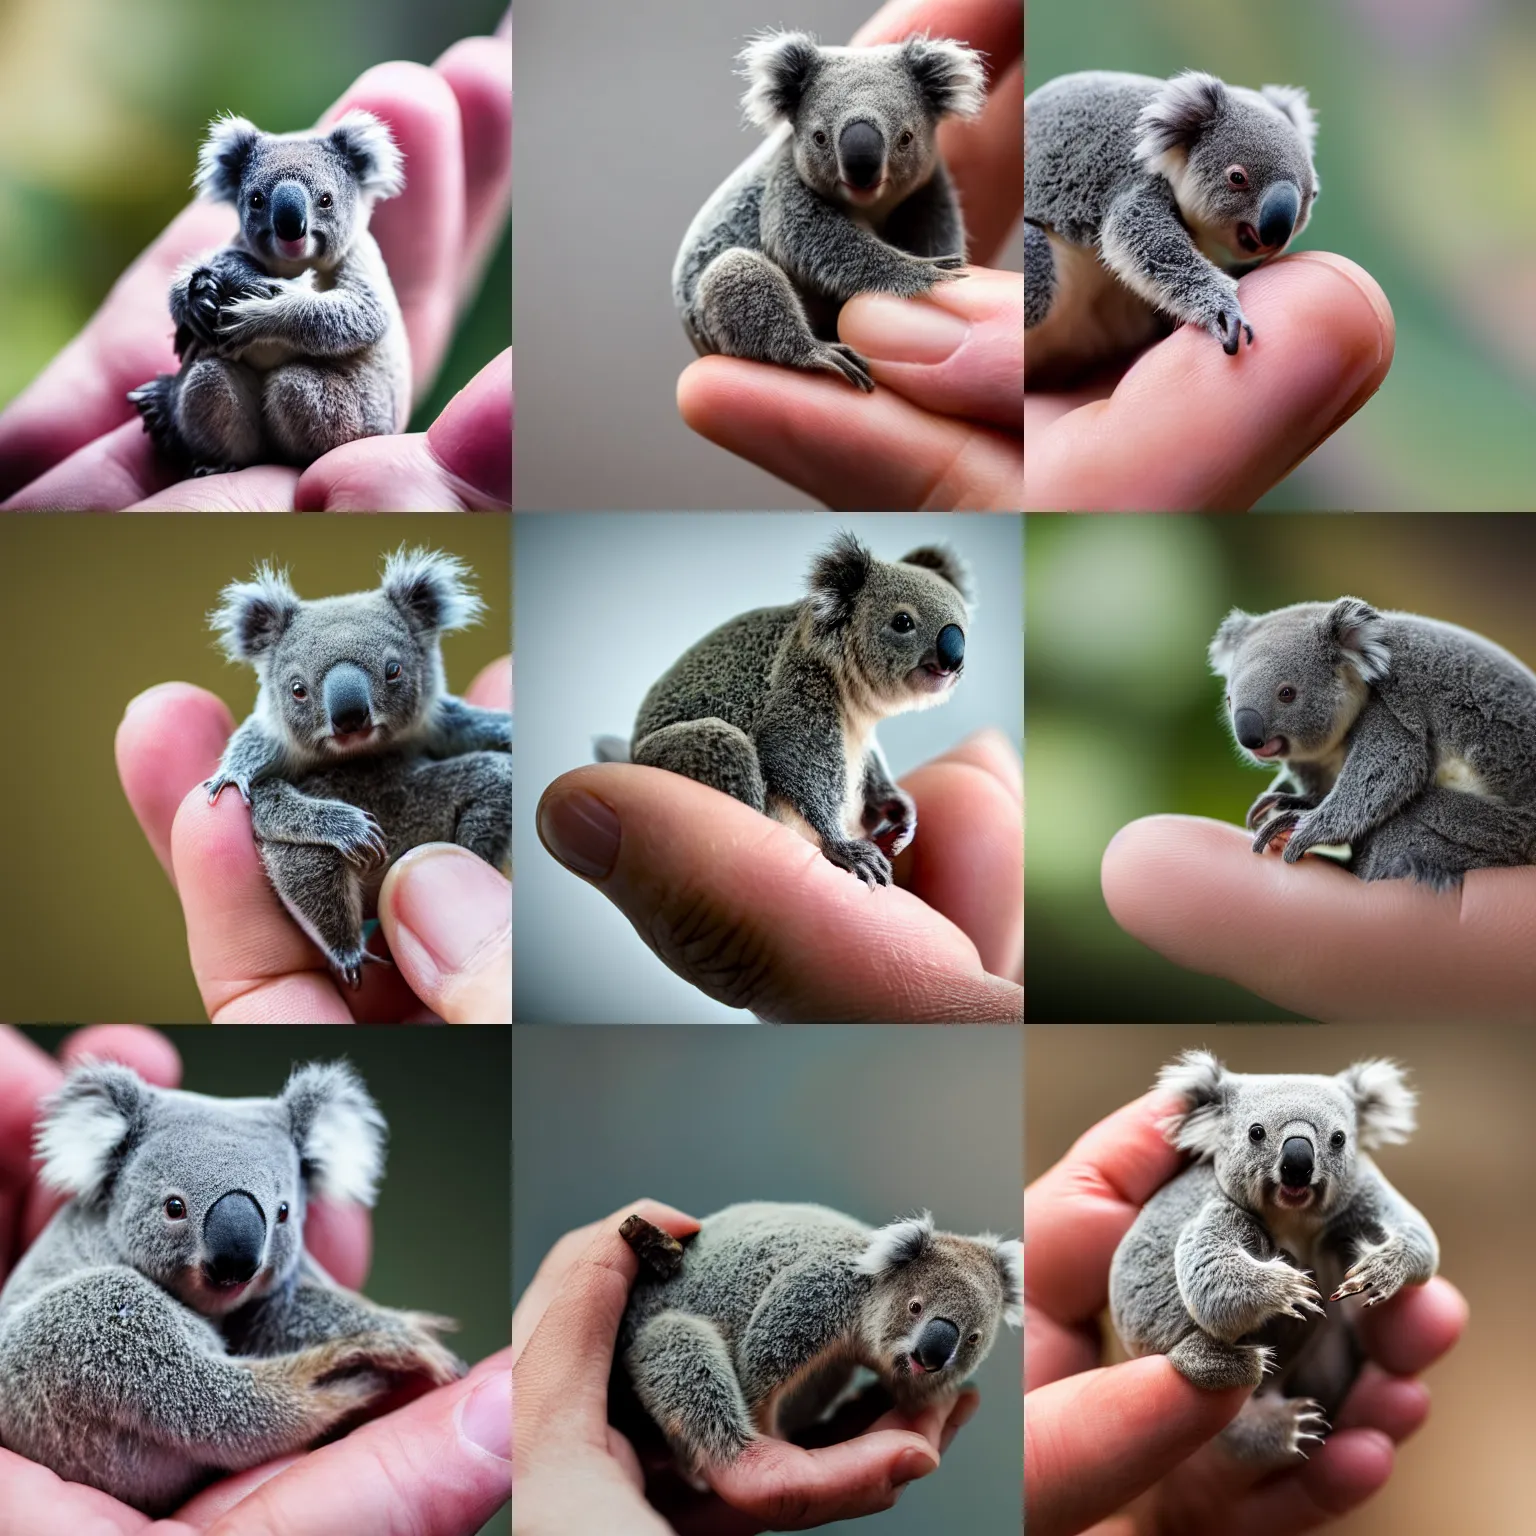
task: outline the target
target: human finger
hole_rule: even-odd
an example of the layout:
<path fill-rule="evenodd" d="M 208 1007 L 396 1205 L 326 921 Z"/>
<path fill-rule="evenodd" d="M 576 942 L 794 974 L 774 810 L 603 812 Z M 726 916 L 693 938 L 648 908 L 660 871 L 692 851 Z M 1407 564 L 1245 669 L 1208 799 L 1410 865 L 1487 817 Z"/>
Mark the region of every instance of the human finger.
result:
<path fill-rule="evenodd" d="M 1370 1358 L 1394 1376 L 1412 1376 L 1427 1369 L 1459 1342 L 1470 1315 L 1466 1297 L 1449 1281 L 1438 1275 L 1422 1286 L 1406 1287 L 1383 1305 L 1356 1310 L 1354 1319 L 1363 1347 Z"/>
<path fill-rule="evenodd" d="M 6 1536 L 58 1536 L 63 1531 L 75 1536 L 138 1536 L 154 1523 L 146 1516 L 99 1491 L 82 1484 L 66 1481 L 41 1465 L 0 1448 L 0 1516 Z"/>
<path fill-rule="evenodd" d="M 490 663 L 478 673 L 464 693 L 466 701 L 479 707 L 512 711 L 512 657 L 508 655 Z"/>
<path fill-rule="evenodd" d="M 1230 358 L 1201 328 L 1187 324 L 1142 355 L 1108 398 L 1069 412 L 1027 440 L 1026 509 L 1089 510 L 1231 510 L 1249 507 L 1366 402 L 1385 378 L 1393 357 L 1395 327 L 1390 306 L 1375 279 L 1353 263 L 1325 252 L 1306 252 L 1267 264 L 1239 281 L 1239 297 L 1255 331 L 1254 342 Z"/>
<path fill-rule="evenodd" d="M 1181 966 L 1225 978 L 1296 1012 L 1329 1021 L 1528 1021 L 1536 976 L 1536 872 L 1521 868 L 1475 870 L 1466 876 L 1458 892 L 1437 893 L 1408 879 L 1365 882 L 1325 860 L 1309 856 L 1294 864 L 1251 852 L 1251 835 L 1236 826 L 1191 817 L 1155 816 L 1132 823 L 1116 834 L 1103 856 L 1101 878 L 1105 902 L 1121 928 Z"/>
<path fill-rule="evenodd" d="M 545 791 L 538 810 L 538 835 L 554 856 L 613 900 L 664 964 L 717 1001 L 777 1020 L 1015 1022 L 1022 1016 L 1022 989 L 987 974 L 974 944 L 952 923 L 899 886 L 868 887 L 780 824 L 714 789 L 677 774 L 637 765 L 607 764 L 567 772 Z"/>
<path fill-rule="evenodd" d="M 330 1276 L 349 1289 L 359 1289 L 365 1281 L 371 1261 L 371 1214 L 366 1207 L 347 1202 L 316 1199 L 309 1204 L 305 1214 L 304 1247 Z"/>
<path fill-rule="evenodd" d="M 1368 1362 L 1338 1412 L 1332 1428 L 1337 1432 L 1358 1428 L 1373 1428 L 1385 1433 L 1396 1443 L 1400 1443 L 1420 1428 L 1430 1412 L 1430 1391 L 1422 1382 L 1391 1375 Z"/>
<path fill-rule="evenodd" d="M 1220 1529 L 1243 1531 L 1245 1536 L 1292 1536 L 1324 1526 L 1365 1502 L 1389 1480 L 1395 1455 L 1392 1439 L 1379 1429 L 1353 1429 L 1332 1435 L 1300 1469 L 1261 1483 L 1227 1507 L 1227 1521 Z"/>

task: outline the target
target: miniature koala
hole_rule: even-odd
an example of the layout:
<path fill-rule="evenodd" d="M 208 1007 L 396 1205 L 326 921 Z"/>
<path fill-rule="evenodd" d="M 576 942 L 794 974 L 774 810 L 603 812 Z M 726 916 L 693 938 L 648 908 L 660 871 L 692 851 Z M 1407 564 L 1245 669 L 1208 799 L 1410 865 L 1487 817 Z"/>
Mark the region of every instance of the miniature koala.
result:
<path fill-rule="evenodd" d="M 251 808 L 251 825 L 266 871 L 285 906 L 351 986 L 360 985 L 362 964 L 381 959 L 364 948 L 363 916 L 391 862 L 425 841 L 453 841 L 500 868 L 511 857 L 511 715 L 469 705 L 445 691 L 440 636 L 475 623 L 483 606 L 466 584 L 467 570 L 451 555 L 403 548 L 388 558 L 377 590 L 308 601 L 299 598 L 283 573 L 262 565 L 251 581 L 228 585 L 211 620 L 230 659 L 252 663 L 260 683 L 255 710 L 231 737 L 215 776 L 207 782 L 210 803 L 232 785 Z"/>
<path fill-rule="evenodd" d="M 1320 185 L 1313 164 L 1317 124 L 1304 89 L 1266 84 L 1258 93 L 1192 70 L 1168 80 L 1096 70 L 1053 79 L 1028 96 L 1024 214 L 1026 353 L 1031 387 L 1058 387 L 1145 346 L 1180 321 L 1202 326 L 1232 355 L 1254 333 L 1240 306 L 1235 276 L 1280 253 L 1307 224 Z"/>
<path fill-rule="evenodd" d="M 1235 609 L 1223 622 L 1209 649 L 1211 666 L 1227 683 L 1226 714 L 1238 744 L 1256 760 L 1282 763 L 1282 773 L 1247 813 L 1256 853 L 1285 833 L 1284 859 L 1294 863 L 1307 849 L 1350 844 L 1353 870 L 1364 879 L 1413 878 L 1438 889 L 1456 885 L 1468 868 L 1536 862 L 1536 675 L 1508 652 L 1468 630 L 1408 613 L 1377 611 L 1356 597 L 1342 597 L 1333 603 L 1304 603 L 1256 616 Z"/>
<path fill-rule="evenodd" d="M 946 116 L 975 117 L 985 101 L 981 56 L 957 42 L 920 37 L 869 48 L 823 47 L 802 31 L 760 35 L 742 52 L 746 116 L 772 136 L 717 189 L 691 224 L 674 265 L 672 290 L 689 337 L 701 355 L 718 353 L 842 376 L 865 392 L 874 388 L 865 360 L 837 339 L 836 316 L 845 301 L 864 291 L 918 297 L 938 283 L 964 277 L 965 238 L 960 208 L 937 147 L 936 128 Z"/>
<path fill-rule="evenodd" d="M 367 226 L 373 205 L 404 190 L 400 154 L 386 126 L 367 111 L 353 110 L 328 130 L 277 135 L 263 133 L 242 117 L 216 119 L 201 150 L 195 184 L 207 200 L 235 204 L 241 230 L 229 245 L 180 269 L 169 293 L 180 372 L 155 378 L 129 394 L 158 449 L 194 474 L 213 473 L 268 461 L 304 465 L 355 438 L 403 431 L 411 408 L 411 366 L 404 321 L 382 256 Z"/>
<path fill-rule="evenodd" d="M 1257 1389 L 1221 1438 L 1233 1455 L 1268 1466 L 1281 1466 L 1321 1439 L 1359 1371 L 1362 1355 L 1344 1307 L 1334 1304 L 1359 1295 L 1369 1307 L 1435 1275 L 1438 1243 L 1425 1218 L 1393 1189 L 1367 1154 L 1383 1144 L 1405 1141 L 1414 1129 L 1415 1096 L 1391 1061 L 1361 1061 L 1333 1077 L 1307 1074 L 1243 1075 L 1230 1072 L 1207 1051 L 1188 1051 L 1161 1072 L 1158 1085 L 1182 1094 L 1185 1105 L 1164 1126 L 1169 1141 L 1198 1160 L 1152 1196 L 1120 1244 L 1110 1270 L 1110 1310 L 1116 1332 L 1133 1357 L 1161 1352 L 1196 1386 L 1213 1391 L 1245 1386 Z"/>
<path fill-rule="evenodd" d="M 629 745 L 610 737 L 598 740 L 597 757 L 669 769 L 715 787 L 790 826 L 820 847 L 827 859 L 871 885 L 890 883 L 891 859 L 910 843 L 916 830 L 916 804 L 893 781 L 872 732 L 879 719 L 945 703 L 963 671 L 969 595 L 967 571 L 946 547 L 920 547 L 895 562 L 879 561 L 849 533 L 840 533 L 811 566 L 808 597 L 795 604 L 751 611 L 723 624 L 686 652 L 645 695 Z"/>
<path fill-rule="evenodd" d="M 936 1232 L 928 1212 L 877 1229 L 820 1205 L 759 1202 L 733 1205 L 705 1219 L 670 1279 L 642 1274 L 631 1294 L 619 1335 L 618 1358 L 647 1414 L 661 1427 L 682 1472 L 702 1484 L 760 1437 L 787 1438 L 820 1420 L 847 1388 L 860 1365 L 873 1372 L 899 1407 L 913 1410 L 956 1393 L 989 1353 L 1001 1324 L 1022 1323 L 1023 1246 L 988 1234 L 970 1238 Z"/>
<path fill-rule="evenodd" d="M 167 1515 L 207 1482 L 305 1448 L 362 1418 L 408 1378 L 444 1385 L 463 1374 L 463 1366 L 433 1337 L 448 1321 L 382 1307 L 338 1286 L 303 1248 L 307 1204 L 315 1196 L 371 1205 L 382 1166 L 384 1122 L 359 1077 L 344 1063 L 300 1066 L 277 1098 L 221 1099 L 151 1087 L 126 1067 L 93 1063 L 76 1069 L 46 1105 L 36 1141 L 45 1183 L 72 1197 L 49 1223 L 0 1291 L 0 1444 L 74 1482 L 89 1484 L 151 1515 Z"/>

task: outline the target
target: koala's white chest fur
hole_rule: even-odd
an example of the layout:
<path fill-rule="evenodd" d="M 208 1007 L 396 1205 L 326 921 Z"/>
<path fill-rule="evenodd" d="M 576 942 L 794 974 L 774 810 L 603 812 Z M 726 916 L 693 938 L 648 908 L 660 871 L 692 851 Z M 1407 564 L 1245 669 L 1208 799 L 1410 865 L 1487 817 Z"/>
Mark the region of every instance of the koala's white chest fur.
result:
<path fill-rule="evenodd" d="M 1037 384 L 1046 381 L 1059 363 L 1077 367 L 1088 359 L 1106 359 L 1148 344 L 1158 336 L 1161 327 L 1154 310 L 1101 262 L 1095 249 L 1069 243 L 1048 229 L 1047 234 L 1055 266 L 1056 288 L 1050 315 L 1026 333 L 1026 372 Z"/>

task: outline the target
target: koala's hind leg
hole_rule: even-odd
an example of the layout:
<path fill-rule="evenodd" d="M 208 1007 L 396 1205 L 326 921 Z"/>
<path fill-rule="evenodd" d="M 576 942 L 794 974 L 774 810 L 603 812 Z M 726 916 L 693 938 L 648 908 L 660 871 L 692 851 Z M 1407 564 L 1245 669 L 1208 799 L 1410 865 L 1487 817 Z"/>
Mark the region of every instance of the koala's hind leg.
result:
<path fill-rule="evenodd" d="M 263 458 L 259 378 L 252 370 L 217 356 L 202 355 L 183 370 L 176 393 L 175 424 L 186 453 L 198 473 L 218 472 L 254 464 Z"/>
<path fill-rule="evenodd" d="M 1253 1396 L 1246 1402 L 1236 1418 L 1222 1431 L 1218 1442 L 1233 1456 L 1246 1462 L 1269 1467 L 1283 1465 L 1306 1455 L 1309 1447 L 1322 1443 L 1329 1428 L 1320 1405 L 1310 1398 L 1287 1398 L 1274 1393 Z"/>
<path fill-rule="evenodd" d="M 1361 839 L 1350 868 L 1363 880 L 1412 879 L 1438 890 L 1454 889 L 1470 869 L 1530 864 L 1536 856 L 1536 815 L 1483 796 L 1432 786 L 1402 810 Z"/>
<path fill-rule="evenodd" d="M 706 339 L 714 352 L 809 371 L 836 373 L 867 393 L 875 387 L 864 359 L 844 344 L 819 340 L 813 331 L 800 297 L 785 272 L 761 252 L 735 246 L 714 258 L 699 277 L 689 319 L 696 333 Z"/>
<path fill-rule="evenodd" d="M 1261 1346 L 1224 1343 L 1196 1330 L 1186 1335 L 1168 1351 L 1168 1358 L 1185 1378 L 1204 1390 L 1218 1391 L 1240 1386 L 1257 1387 L 1273 1360 L 1273 1352 Z"/>
<path fill-rule="evenodd" d="M 1043 322 L 1050 312 L 1054 297 L 1056 279 L 1055 266 L 1049 239 L 1044 228 L 1026 221 L 1024 225 L 1024 321 L 1026 331 Z"/>
<path fill-rule="evenodd" d="M 378 810 L 388 826 L 392 855 L 429 841 L 453 841 L 497 868 L 504 868 L 510 857 L 512 829 L 512 756 L 505 751 L 481 750 L 416 765 L 405 782 L 403 794 L 390 796 L 388 807 L 381 803 Z"/>
<path fill-rule="evenodd" d="M 267 374 L 262 396 L 261 416 L 268 435 L 285 462 L 305 466 L 335 448 L 362 437 L 394 431 L 393 401 L 380 399 L 366 368 L 353 363 L 328 364 L 308 362 L 287 364 Z"/>
<path fill-rule="evenodd" d="M 363 964 L 382 959 L 367 952 L 363 934 L 363 885 L 357 869 L 336 849 L 323 846 L 264 841 L 258 847 L 267 874 L 285 907 L 351 986 L 360 987 Z"/>
<path fill-rule="evenodd" d="M 730 1465 L 755 1435 L 726 1342 L 713 1322 L 678 1311 L 665 1311 L 646 1323 L 638 1332 L 624 1359 L 641 1403 L 664 1434 L 683 1471 L 693 1477 L 713 1466 Z"/>
<path fill-rule="evenodd" d="M 633 744 L 631 760 L 635 763 L 667 769 L 717 788 L 759 811 L 766 811 L 766 790 L 756 748 L 744 732 L 720 718 L 708 717 L 698 720 L 676 723 L 654 731 Z"/>

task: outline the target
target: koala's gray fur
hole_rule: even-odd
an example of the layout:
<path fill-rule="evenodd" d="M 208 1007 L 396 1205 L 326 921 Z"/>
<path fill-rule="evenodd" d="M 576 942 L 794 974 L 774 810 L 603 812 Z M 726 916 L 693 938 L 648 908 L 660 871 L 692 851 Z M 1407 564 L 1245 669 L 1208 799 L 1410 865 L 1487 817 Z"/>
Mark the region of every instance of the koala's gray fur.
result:
<path fill-rule="evenodd" d="M 382 1164 L 385 1124 L 360 1079 L 344 1062 L 298 1067 L 278 1098 L 220 1099 L 151 1087 L 126 1067 L 93 1063 L 76 1069 L 46 1105 L 36 1140 L 45 1182 L 73 1198 L 54 1216 L 0 1291 L 0 1444 L 75 1482 L 90 1484 L 152 1515 L 167 1515 L 208 1481 L 303 1449 L 360 1419 L 406 1377 L 444 1385 L 464 1369 L 433 1337 L 445 1320 L 381 1307 L 337 1285 L 303 1249 L 307 1203 L 314 1195 L 371 1205 Z"/>
<path fill-rule="evenodd" d="M 1232 355 L 1254 333 L 1239 304 L 1236 275 L 1280 253 L 1306 225 L 1319 188 L 1313 161 L 1317 125 L 1304 89 L 1267 85 L 1256 93 L 1193 70 L 1168 79 L 1094 70 L 1060 77 L 1038 88 L 1026 100 L 1025 224 L 1025 316 L 1028 375 L 1032 387 L 1059 387 L 1154 340 L 1180 321 L 1202 326 Z"/>
<path fill-rule="evenodd" d="M 1256 1392 L 1221 1437 L 1233 1454 L 1268 1466 L 1289 1462 L 1322 1436 L 1360 1370 L 1361 1354 L 1342 1302 L 1359 1295 L 1369 1307 L 1435 1275 L 1438 1243 L 1425 1218 L 1393 1189 L 1367 1154 L 1381 1145 L 1405 1141 L 1415 1127 L 1415 1096 L 1391 1061 L 1361 1061 L 1333 1077 L 1307 1074 L 1243 1075 L 1230 1072 L 1207 1051 L 1189 1051 L 1161 1072 L 1158 1086 L 1181 1093 L 1185 1105 L 1164 1126 L 1169 1141 L 1198 1160 L 1150 1198 L 1116 1251 L 1110 1270 L 1110 1316 L 1131 1355 L 1162 1353 L 1195 1385 L 1212 1391 L 1247 1385 Z"/>
<path fill-rule="evenodd" d="M 705 1219 L 698 1233 L 688 1240 L 678 1273 L 663 1281 L 642 1275 L 632 1291 L 619 1336 L 618 1357 L 647 1413 L 663 1431 L 682 1471 L 702 1482 L 762 1436 L 785 1438 L 818 1421 L 845 1391 L 858 1366 L 872 1371 L 900 1407 L 914 1409 L 956 1393 L 989 1352 L 1001 1324 L 1022 1322 L 1022 1245 L 987 1234 L 971 1238 L 936 1232 L 927 1212 L 875 1230 L 848 1216 L 817 1205 L 758 1202 L 733 1205 Z"/>
<path fill-rule="evenodd" d="M 750 611 L 722 625 L 687 651 L 646 694 L 629 744 L 600 738 L 597 756 L 669 769 L 715 787 L 789 825 L 819 846 L 827 859 L 872 885 L 890 883 L 892 858 L 910 843 L 916 828 L 916 804 L 893 781 L 872 732 L 879 719 L 944 703 L 963 670 L 969 575 L 955 553 L 943 547 L 921 547 L 892 563 L 877 559 L 850 534 L 841 533 L 812 565 L 808 597 L 792 605 Z"/>
<path fill-rule="evenodd" d="M 1469 868 L 1536 863 L 1536 674 L 1513 656 L 1474 632 L 1417 615 L 1376 610 L 1356 597 L 1343 597 L 1332 603 L 1304 603 L 1256 616 L 1235 609 L 1222 623 L 1209 649 L 1212 667 L 1227 683 L 1226 717 L 1240 746 L 1256 760 L 1281 762 L 1282 772 L 1245 818 L 1259 853 L 1279 834 L 1288 834 L 1283 858 L 1294 863 L 1307 849 L 1350 844 L 1352 869 L 1363 879 L 1414 878 L 1438 889 L 1456 885 Z"/>
<path fill-rule="evenodd" d="M 195 184 L 204 199 L 234 204 L 240 215 L 240 232 L 229 245 L 180 269 L 169 293 L 180 372 L 159 377 L 129 393 L 158 449 L 195 474 L 213 473 L 262 462 L 309 463 L 337 446 L 361 437 L 404 431 L 411 404 L 411 366 L 405 325 L 382 255 L 367 226 L 373 205 L 404 190 L 401 157 L 384 123 L 361 109 L 346 113 L 331 130 L 277 135 L 263 133 L 242 117 L 216 119 L 201 150 Z"/>
<path fill-rule="evenodd" d="M 387 558 L 380 586 L 372 591 L 307 601 L 299 598 L 284 573 L 262 566 L 251 581 L 230 584 L 211 620 L 230 659 L 251 662 L 260 681 L 256 708 L 231 737 L 215 776 L 207 782 L 211 802 L 233 785 L 251 809 L 252 828 L 267 873 L 288 910 L 352 986 L 359 985 L 363 963 L 380 959 L 363 946 L 363 918 L 389 864 L 411 848 L 432 841 L 454 841 L 499 868 L 511 857 L 511 719 L 507 712 L 477 708 L 446 692 L 439 637 L 475 622 L 483 606 L 467 586 L 465 566 L 449 555 L 404 548 Z"/>
<path fill-rule="evenodd" d="M 945 116 L 975 116 L 984 104 L 984 78 L 980 55 L 956 42 L 922 37 L 870 48 L 823 47 L 803 31 L 760 35 L 742 53 L 748 119 L 772 135 L 713 194 L 688 229 L 674 267 L 672 289 L 688 335 L 701 355 L 717 353 L 839 375 L 866 391 L 874 388 L 864 358 L 837 341 L 836 316 L 844 302 L 863 291 L 917 297 L 941 282 L 964 276 L 965 240 L 961 212 L 937 147 L 936 128 Z"/>

